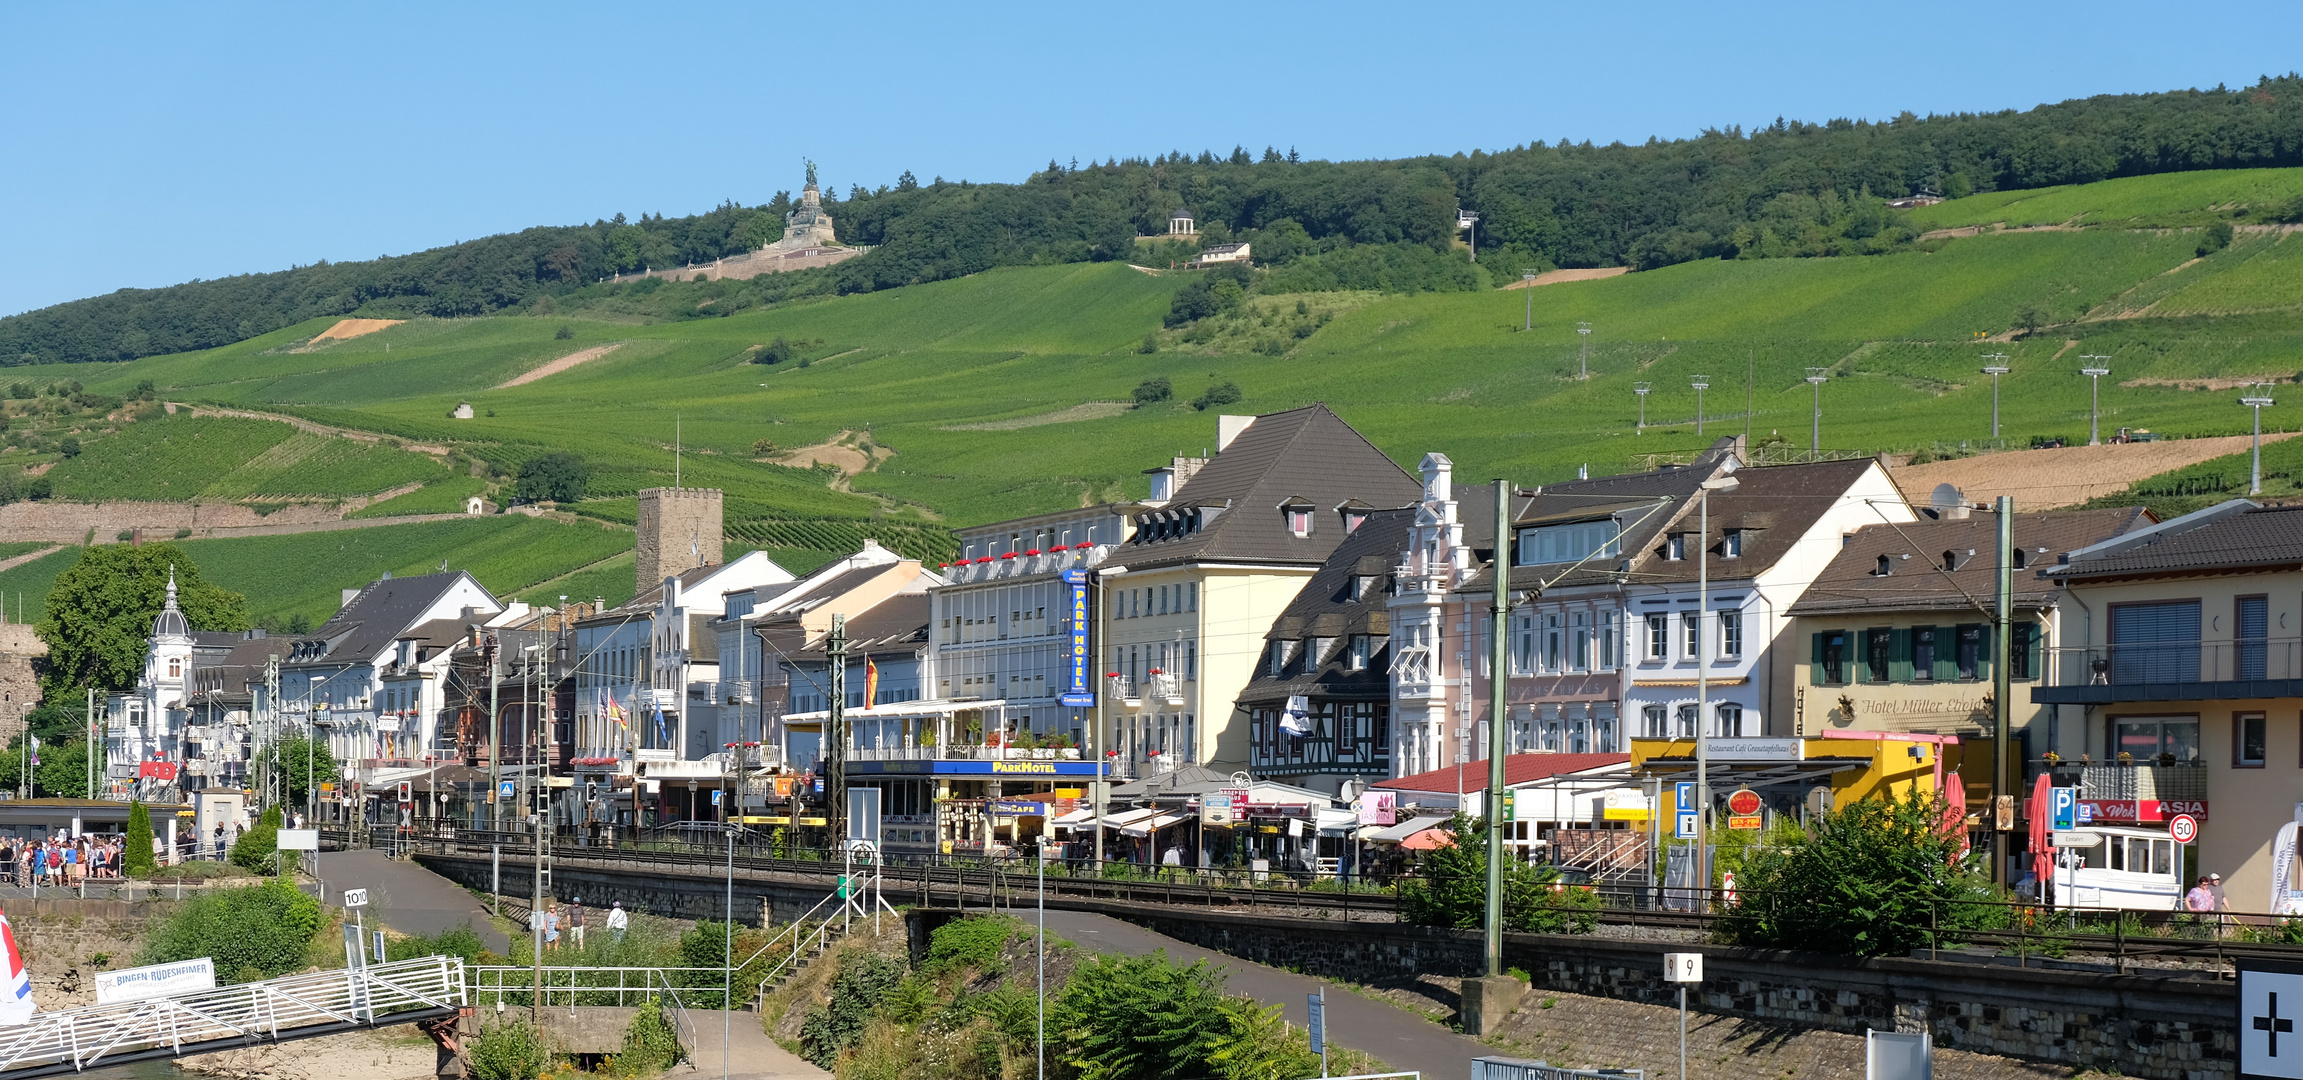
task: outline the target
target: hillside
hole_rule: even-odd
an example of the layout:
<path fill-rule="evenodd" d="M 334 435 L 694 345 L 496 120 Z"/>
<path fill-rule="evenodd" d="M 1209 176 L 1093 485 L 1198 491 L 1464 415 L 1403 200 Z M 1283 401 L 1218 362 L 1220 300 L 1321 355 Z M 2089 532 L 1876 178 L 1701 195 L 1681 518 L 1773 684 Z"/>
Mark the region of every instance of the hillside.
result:
<path fill-rule="evenodd" d="M 348 339 L 315 342 L 336 320 L 318 319 L 222 348 L 116 364 L 25 367 L 28 382 L 84 378 L 88 395 L 128 395 L 148 380 L 162 399 L 252 413 L 250 417 L 126 416 L 68 460 L 42 442 L 5 459 L 46 465 L 59 495 L 262 500 L 348 499 L 420 486 L 357 513 L 438 512 L 483 489 L 501 501 L 521 463 L 550 450 L 573 449 L 594 467 L 581 515 L 628 524 L 638 488 L 673 482 L 727 489 L 731 545 L 767 545 L 802 563 L 872 536 L 928 559 L 950 550 L 948 527 L 1142 493 L 1145 465 L 1210 444 L 1214 418 L 1187 403 L 1213 384 L 1236 383 L 1243 399 L 1213 411 L 1259 413 L 1324 400 L 1406 466 L 1430 449 L 1527 482 L 1624 468 L 1698 447 L 1691 376 L 1709 375 L 1704 439 L 1736 431 L 1805 448 L 1813 368 L 1824 369 L 1823 442 L 1828 449 L 1954 454 L 1985 448 L 1992 387 L 1975 372 L 1988 352 L 2009 357 L 2001 398 L 2007 444 L 2086 439 L 2088 398 L 2079 355 L 2109 356 L 2102 425 L 2149 429 L 2165 437 L 2243 433 L 2248 418 L 2228 387 L 2252 379 L 2294 380 L 2303 362 L 2303 237 L 2284 229 L 2239 230 L 2227 247 L 2199 254 L 2210 229 L 2156 226 L 2249 197 L 2303 189 L 2303 170 L 2238 170 L 2111 181 L 2048 194 L 2071 228 L 1990 232 L 1866 258 L 1701 260 L 1627 275 L 1498 293 L 1281 292 L 1290 276 L 1276 271 L 1233 293 L 1220 274 L 1142 272 L 1112 263 L 1006 268 L 949 281 L 777 305 L 713 320 L 637 322 L 569 314 L 413 320 Z M 1984 194 L 1927 208 L 1935 221 L 2006 220 L 2009 203 Z M 655 303 L 709 303 L 715 283 L 616 287 Z M 589 362 L 510 387 L 518 376 L 612 343 Z M 1137 385 L 1164 376 L 1172 399 L 1131 408 Z M 1581 322 L 1592 325 L 1589 381 L 1576 378 Z M 2085 499 L 2076 477 L 2069 493 L 2034 486 L 2040 502 Z M 1651 384 L 1645 433 L 1636 431 L 1637 383 Z M 264 414 L 371 437 L 296 431 Z M 1194 294 L 1210 309 L 1169 326 Z M 789 360 L 755 364 L 780 339 Z M 2266 425 L 2295 428 L 2275 406 Z"/>
<path fill-rule="evenodd" d="M 2007 193 L 2125 177 L 2303 165 L 2303 78 L 2292 74 L 2237 88 L 2103 96 L 1993 113 L 1776 123 L 1748 132 L 1735 127 L 1637 145 L 1537 141 L 1507 150 L 1360 162 L 1300 161 L 1292 151 L 1171 154 L 1049 166 L 1019 183 L 923 182 L 907 172 L 892 185 L 825 192 L 841 241 L 874 249 L 837 267 L 758 278 L 718 297 L 712 309 L 654 310 L 661 317 L 704 318 L 799 297 L 854 294 L 962 277 L 998 267 L 1141 258 L 1135 237 L 1162 233 L 1171 210 L 1190 208 L 1203 231 L 1194 243 L 1252 239 L 1260 261 L 1327 260 L 1353 264 L 1425 262 L 1405 279 L 1320 271 L 1327 288 L 1482 289 L 1527 268 L 1625 266 L 1647 269 L 1715 257 L 1795 257 L 1889 252 L 1906 248 L 1918 235 L 1882 201 L 1922 191 Z M 777 235 L 792 196 L 781 191 L 760 206 L 726 203 L 703 214 L 543 226 L 409 255 L 114 293 L 0 319 L 0 364 L 113 361 L 216 347 L 329 315 L 454 317 L 599 305 L 598 281 L 623 271 L 697 263 L 752 249 Z M 1477 211 L 1492 278 L 1456 258 L 1452 268 L 1428 265 L 1452 249 L 1457 208 Z M 2239 200 L 2252 221 L 2294 217 L 2295 201 Z"/>

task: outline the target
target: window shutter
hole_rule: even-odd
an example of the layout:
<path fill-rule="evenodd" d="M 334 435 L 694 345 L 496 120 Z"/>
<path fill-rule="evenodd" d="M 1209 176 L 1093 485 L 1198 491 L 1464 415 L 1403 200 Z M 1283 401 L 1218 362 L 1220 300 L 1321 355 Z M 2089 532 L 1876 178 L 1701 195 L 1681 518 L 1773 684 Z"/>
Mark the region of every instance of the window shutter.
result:
<path fill-rule="evenodd" d="M 1825 634 L 1818 632 L 1811 634 L 1811 648 L 1810 685 L 1825 685 Z"/>
<path fill-rule="evenodd" d="M 2024 649 L 2027 657 L 2027 678 L 2035 680 L 2043 678 L 2042 672 L 2043 656 L 2043 636 L 2040 624 L 2034 623 L 2019 624 L 2017 628 L 2023 632 L 2022 643 L 2019 647 Z"/>
<path fill-rule="evenodd" d="M 1995 676 L 1992 666 L 1996 659 L 1995 652 L 1997 635 L 1995 626 L 1986 625 L 1979 627 L 1977 676 L 1980 680 L 1991 681 Z M 2011 645 L 2014 640 L 2012 636 L 2020 624 L 2010 623 Z"/>
<path fill-rule="evenodd" d="M 1944 627 L 1935 627 L 1935 647 L 1933 663 L 1933 678 L 1939 682 L 1949 682 L 1958 679 L 1957 657 L 1959 630 L 1958 626 Z"/>
<path fill-rule="evenodd" d="M 1891 630 L 1889 658 L 1889 682 L 1910 682 L 1913 675 L 1913 634 L 1907 627 Z"/>

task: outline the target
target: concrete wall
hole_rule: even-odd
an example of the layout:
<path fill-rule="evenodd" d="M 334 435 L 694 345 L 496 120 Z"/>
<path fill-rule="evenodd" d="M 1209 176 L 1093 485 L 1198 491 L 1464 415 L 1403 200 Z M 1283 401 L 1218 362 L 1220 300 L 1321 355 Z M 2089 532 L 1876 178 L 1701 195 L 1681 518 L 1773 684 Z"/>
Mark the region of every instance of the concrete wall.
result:
<path fill-rule="evenodd" d="M 564 903 L 580 896 L 589 910 L 604 911 L 619 901 L 628 911 L 668 918 L 717 921 L 726 917 L 729 887 L 724 876 L 699 871 L 694 874 L 673 874 L 630 862 L 583 865 L 584 861 L 562 858 L 553 862 L 551 895 Z M 746 925 L 760 925 L 766 916 L 779 924 L 801 916 L 823 899 L 830 887 L 824 880 L 763 874 L 738 868 L 734 885 L 734 915 Z M 491 887 L 492 860 L 482 855 L 421 855 L 417 862 L 462 886 L 485 891 Z M 501 865 L 501 887 L 506 897 L 525 902 L 534 889 L 527 861 L 507 853 Z"/>

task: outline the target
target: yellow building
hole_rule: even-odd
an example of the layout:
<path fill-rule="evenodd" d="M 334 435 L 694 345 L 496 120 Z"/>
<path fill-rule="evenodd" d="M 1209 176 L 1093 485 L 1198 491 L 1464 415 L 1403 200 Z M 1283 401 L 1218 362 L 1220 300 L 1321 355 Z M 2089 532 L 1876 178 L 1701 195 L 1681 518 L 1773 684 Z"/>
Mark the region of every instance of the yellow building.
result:
<path fill-rule="evenodd" d="M 1943 790 L 1960 771 L 1954 744 L 1951 754 L 1935 737 L 1897 733 L 1846 733 L 1830 736 L 1708 739 L 1707 780 L 1714 800 L 1715 823 L 1727 822 L 1726 796 L 1747 786 L 1762 798 L 1765 818 L 1794 817 L 1817 808 L 1870 798 L 1903 799 L 1915 791 L 1923 795 Z M 1681 808 L 1675 798 L 1675 784 L 1696 781 L 1696 746 L 1693 739 L 1633 739 L 1629 743 L 1633 775 L 1660 778 L 1664 834 Z"/>

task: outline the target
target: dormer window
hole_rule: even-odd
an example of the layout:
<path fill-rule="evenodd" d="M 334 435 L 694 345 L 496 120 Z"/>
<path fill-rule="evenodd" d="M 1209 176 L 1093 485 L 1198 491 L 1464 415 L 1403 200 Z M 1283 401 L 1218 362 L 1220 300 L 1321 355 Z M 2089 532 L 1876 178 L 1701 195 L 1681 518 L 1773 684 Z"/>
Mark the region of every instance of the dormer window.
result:
<path fill-rule="evenodd" d="M 1372 575 L 1359 575 L 1354 577 L 1352 588 L 1352 599 L 1356 601 L 1363 601 L 1376 591 L 1377 576 Z"/>
<path fill-rule="evenodd" d="M 1305 538 L 1311 534 L 1313 526 L 1313 512 L 1308 508 L 1290 507 L 1285 510 L 1288 529 L 1296 538 Z"/>
<path fill-rule="evenodd" d="M 1957 555 L 1954 551 L 1947 550 L 1942 553 L 1941 560 L 1941 567 L 1945 572 L 1954 571 L 1958 568 Z"/>
<path fill-rule="evenodd" d="M 1729 529 L 1724 532 L 1721 550 L 1722 558 L 1737 558 L 1743 555 L 1745 530 L 1741 529 Z"/>
<path fill-rule="evenodd" d="M 2027 550 L 2016 547 L 2013 552 L 2013 569 L 2023 569 L 2027 567 Z"/>
<path fill-rule="evenodd" d="M 1874 576 L 1889 576 L 1892 572 L 1892 559 L 1886 555 L 1882 555 L 1877 558 Z"/>
<path fill-rule="evenodd" d="M 1684 560 L 1686 556 L 1686 534 L 1680 533 L 1674 533 L 1667 538 L 1665 556 L 1667 560 L 1676 561 Z"/>
<path fill-rule="evenodd" d="M 1343 516 L 1345 530 L 1347 534 L 1355 532 L 1366 520 L 1366 514 L 1358 511 L 1346 511 Z"/>

